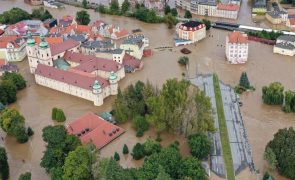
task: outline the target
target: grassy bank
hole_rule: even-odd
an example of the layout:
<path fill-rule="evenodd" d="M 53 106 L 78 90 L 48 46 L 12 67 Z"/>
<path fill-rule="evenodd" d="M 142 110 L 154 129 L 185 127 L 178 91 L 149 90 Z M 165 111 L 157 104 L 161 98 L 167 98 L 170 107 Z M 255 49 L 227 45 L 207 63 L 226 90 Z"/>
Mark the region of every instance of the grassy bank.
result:
<path fill-rule="evenodd" d="M 232 159 L 230 145 L 228 137 L 228 133 L 226 123 L 223 106 L 222 98 L 220 89 L 219 84 L 219 80 L 217 75 L 215 73 L 213 76 L 214 90 L 215 94 L 217 111 L 218 117 L 219 126 L 221 138 L 222 149 L 225 166 L 227 174 L 227 179 L 230 180 L 234 180 L 235 178 L 233 165 L 233 161 Z"/>

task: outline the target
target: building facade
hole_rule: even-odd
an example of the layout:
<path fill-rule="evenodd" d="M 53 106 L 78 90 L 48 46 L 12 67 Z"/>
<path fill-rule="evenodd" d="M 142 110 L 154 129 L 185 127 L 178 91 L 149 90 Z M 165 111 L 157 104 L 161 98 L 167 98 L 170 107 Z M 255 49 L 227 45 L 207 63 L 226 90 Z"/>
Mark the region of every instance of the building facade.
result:
<path fill-rule="evenodd" d="M 273 53 L 275 53 L 290 56 L 294 56 L 295 54 L 295 38 L 294 36 L 286 35 L 281 35 L 281 36 L 277 38 L 276 43 L 273 48 Z"/>
<path fill-rule="evenodd" d="M 246 34 L 242 34 L 241 32 L 231 32 L 226 38 L 226 49 L 225 51 L 227 60 L 232 64 L 239 64 L 246 63 L 248 58 L 248 38 Z"/>
<path fill-rule="evenodd" d="M 120 49 L 123 49 L 124 51 L 132 56 L 133 56 L 138 59 L 142 59 L 143 55 L 144 49 L 149 46 L 149 40 L 143 35 L 131 35 L 124 39 L 123 41 L 121 45 L 120 44 Z"/>
<path fill-rule="evenodd" d="M 8 61 L 9 62 L 15 62 L 22 61 L 26 56 L 26 44 L 24 39 L 18 36 L 14 35 L 12 36 L 4 36 L 0 37 L 0 59 L 4 59 Z"/>
<path fill-rule="evenodd" d="M 186 45 L 181 43 L 184 43 L 189 44 L 197 42 L 205 38 L 206 36 L 206 28 L 205 24 L 195 21 L 190 21 L 182 24 L 179 24 L 176 29 L 177 37 L 178 35 L 176 42 L 175 40 L 175 44 L 176 46 L 181 45 Z"/>

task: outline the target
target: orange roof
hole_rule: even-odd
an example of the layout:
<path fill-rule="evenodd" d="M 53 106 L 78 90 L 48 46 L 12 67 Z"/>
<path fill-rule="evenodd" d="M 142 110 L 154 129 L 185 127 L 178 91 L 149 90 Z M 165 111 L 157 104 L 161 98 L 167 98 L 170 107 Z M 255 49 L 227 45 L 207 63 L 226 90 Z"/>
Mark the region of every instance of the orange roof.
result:
<path fill-rule="evenodd" d="M 117 38 L 122 38 L 129 35 L 129 33 L 127 29 L 122 29 L 121 31 L 113 33 L 115 34 Z"/>
<path fill-rule="evenodd" d="M 233 4 L 224 4 L 220 3 L 217 5 L 217 9 L 220 10 L 234 11 L 238 11 L 239 9 L 239 5 Z"/>
<path fill-rule="evenodd" d="M 121 134 L 125 132 L 125 130 L 124 129 L 119 127 L 104 120 L 100 117 L 96 115 L 93 113 L 88 113 L 79 118 L 73 122 L 68 125 L 67 130 L 69 134 L 77 135 L 83 143 L 88 143 L 90 142 L 94 144 L 98 149 L 102 148 L 113 140 L 120 136 Z"/>
<path fill-rule="evenodd" d="M 233 32 L 228 35 L 229 39 L 229 43 L 248 43 L 248 37 L 245 35 L 238 31 L 234 32 Z"/>
<path fill-rule="evenodd" d="M 81 33 L 87 32 L 87 33 L 91 32 L 91 27 L 86 25 L 77 25 L 76 30 L 77 31 Z"/>
<path fill-rule="evenodd" d="M 45 41 L 49 43 L 47 44 L 51 44 L 49 45 L 54 44 L 58 44 L 63 42 L 63 38 L 61 37 L 45 37 Z M 34 37 L 34 38 L 36 42 L 36 43 L 40 43 L 41 41 L 40 37 Z"/>
<path fill-rule="evenodd" d="M 16 39 L 21 37 L 18 37 L 20 36 L 14 35 L 12 36 L 1 36 L 0 39 L 0 48 L 6 48 L 8 43 L 9 43 L 9 42 L 13 44 L 15 48 L 21 47 L 16 43 Z"/>

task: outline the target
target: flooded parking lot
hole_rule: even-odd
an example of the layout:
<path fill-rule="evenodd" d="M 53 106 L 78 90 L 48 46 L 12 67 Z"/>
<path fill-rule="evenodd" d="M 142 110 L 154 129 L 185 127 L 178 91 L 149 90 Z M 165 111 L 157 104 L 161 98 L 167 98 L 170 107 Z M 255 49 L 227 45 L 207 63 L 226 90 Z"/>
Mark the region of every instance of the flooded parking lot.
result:
<path fill-rule="evenodd" d="M 295 125 L 295 114 L 284 114 L 279 107 L 271 107 L 262 104 L 261 95 L 261 90 L 262 86 L 274 81 L 280 81 L 286 88 L 295 90 L 295 74 L 293 73 L 295 66 L 295 58 L 272 54 L 272 46 L 261 44 L 254 42 L 250 42 L 249 49 L 249 58 L 247 63 L 243 65 L 234 65 L 228 64 L 225 60 L 225 37 L 228 32 L 220 30 L 212 29 L 207 34 L 213 35 L 194 45 L 186 46 L 193 52 L 187 56 L 190 58 L 189 69 L 189 76 L 194 77 L 196 72 L 205 74 L 216 72 L 221 80 L 226 83 L 234 86 L 238 83 L 241 72 L 246 71 L 250 81 L 256 89 L 256 91 L 244 94 L 240 97 L 244 105 L 241 109 L 249 140 L 253 153 L 255 165 L 262 173 L 266 167 L 263 157 L 264 147 L 278 129 Z M 42 138 L 42 128 L 53 123 L 51 119 L 51 108 L 58 107 L 64 109 L 67 119 L 66 123 L 70 122 L 76 118 L 87 112 L 101 112 L 110 110 L 115 97 L 110 97 L 105 100 L 105 104 L 100 107 L 94 107 L 91 102 L 84 100 L 36 85 L 33 76 L 29 72 L 29 68 L 26 60 L 17 64 L 28 83 L 28 87 L 18 93 L 18 101 L 10 106 L 18 109 L 26 117 L 26 123 L 34 129 L 35 134 L 30 142 L 25 144 L 17 144 L 13 138 L 6 137 L 4 142 L 0 140 L 0 143 L 5 145 L 9 156 L 9 162 L 11 174 L 11 179 L 16 179 L 22 173 L 26 171 L 32 171 L 32 179 L 50 179 L 44 170 L 39 165 L 45 147 Z M 167 46 L 172 47 L 172 50 L 159 51 L 155 51 L 153 56 L 145 59 L 144 69 L 133 74 L 128 74 L 125 79 L 120 82 L 120 87 L 124 88 L 130 84 L 140 80 L 144 81 L 148 79 L 153 83 L 159 86 L 169 78 L 182 78 L 182 73 L 186 71 L 178 65 L 177 61 L 178 57 L 183 56 L 180 52 L 181 47 L 173 47 L 173 38 L 174 30 L 168 30 L 165 24 L 147 24 L 133 19 L 113 16 L 100 15 L 89 9 L 90 15 L 92 20 L 103 19 L 104 21 L 125 27 L 129 30 L 140 28 L 150 40 L 151 48 Z M 104 148 L 101 152 L 101 156 L 112 156 L 115 150 L 121 153 L 123 144 L 130 144 L 129 148 L 138 141 L 142 143 L 143 139 L 136 139 L 129 123 L 122 125 L 128 131 L 117 140 Z M 26 10 L 30 10 L 32 7 L 26 4 L 21 0 L 14 0 L 12 1 L 1 1 L 0 11 L 2 12 L 13 7 L 21 7 Z M 49 11 L 57 18 L 67 14 L 74 15 L 79 8 L 67 6 L 65 10 L 58 10 L 54 9 Z M 189 153 L 184 140 L 178 137 L 164 133 L 163 138 L 167 137 L 163 144 L 167 144 L 175 139 L 179 139 L 181 143 L 181 150 L 184 155 Z M 241 13 L 246 15 L 240 17 L 237 22 L 244 22 L 250 26 L 252 22 L 248 14 L 249 7 L 244 0 Z M 133 162 L 129 156 L 124 161 L 122 157 L 121 164 L 125 167 L 136 167 L 141 165 L 141 161 Z M 244 170 L 236 179 L 253 179 L 248 170 Z M 146 137 L 155 135 L 152 130 L 146 133 Z M 210 179 L 218 179 L 216 176 L 212 175 Z M 1 136 L 4 136 L 4 132 L 0 131 Z"/>

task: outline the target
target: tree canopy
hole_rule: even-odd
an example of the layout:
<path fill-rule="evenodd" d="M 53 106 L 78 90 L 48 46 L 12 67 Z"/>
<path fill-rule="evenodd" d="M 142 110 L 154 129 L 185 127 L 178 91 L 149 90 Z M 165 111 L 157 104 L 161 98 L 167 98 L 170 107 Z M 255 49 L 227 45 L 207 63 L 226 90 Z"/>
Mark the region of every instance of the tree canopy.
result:
<path fill-rule="evenodd" d="M 42 7 L 41 7 L 37 9 L 33 9 L 32 12 L 31 17 L 35 19 L 41 19 L 39 20 L 43 21 L 47 19 L 49 19 L 53 17 L 48 10 L 47 10 Z"/>
<path fill-rule="evenodd" d="M 4 81 L 10 81 L 16 86 L 17 90 L 20 90 L 25 88 L 26 86 L 26 82 L 21 74 L 13 72 L 12 73 L 8 72 L 5 72 L 3 76 L 0 78 Z"/>
<path fill-rule="evenodd" d="M 191 154 L 195 157 L 199 159 L 207 158 L 210 153 L 211 147 L 211 142 L 210 140 L 205 134 L 201 133 L 200 134 L 196 134 L 189 136 L 188 141 L 189 146 L 191 150 Z"/>
<path fill-rule="evenodd" d="M 83 10 L 79 11 L 76 13 L 76 19 L 78 23 L 79 24 L 84 25 L 88 25 L 90 21 L 90 17 L 87 11 Z"/>
<path fill-rule="evenodd" d="M 9 177 L 9 168 L 7 155 L 6 151 L 4 147 L 0 147 L 0 179 L 7 180 Z"/>
<path fill-rule="evenodd" d="M 31 17 L 31 15 L 27 12 L 19 8 L 15 8 L 17 7 L 13 8 L 8 11 L 4 11 L 3 14 L 0 14 L 0 23 L 5 24 L 14 24 L 20 21 L 30 19 Z"/>
<path fill-rule="evenodd" d="M 52 120 L 56 120 L 58 122 L 64 122 L 66 119 L 66 117 L 62 109 L 61 109 L 54 107 L 52 110 Z"/>
<path fill-rule="evenodd" d="M 185 13 L 184 18 L 186 18 L 191 19 L 192 17 L 192 15 L 190 11 L 189 10 L 185 10 Z"/>
<path fill-rule="evenodd" d="M 295 179 L 295 170 L 294 172 L 295 166 L 295 153 L 294 155 L 295 149 L 295 132 L 294 130 L 291 126 L 289 129 L 285 128 L 283 129 L 279 129 L 277 133 L 275 133 L 274 138 L 267 144 L 266 149 L 266 155 L 268 159 L 268 161 L 271 160 L 272 165 L 276 165 L 278 171 L 281 175 L 289 177 L 291 179 Z M 273 163 L 276 162 L 277 160 L 277 163 Z"/>
<path fill-rule="evenodd" d="M 19 180 L 31 180 L 31 173 L 30 172 L 26 172 L 26 173 L 20 175 Z"/>
<path fill-rule="evenodd" d="M 284 88 L 282 84 L 278 82 L 273 82 L 268 86 L 264 86 L 262 89 L 262 97 L 263 101 L 265 104 L 274 105 L 281 105 L 283 104 L 284 96 Z"/>

